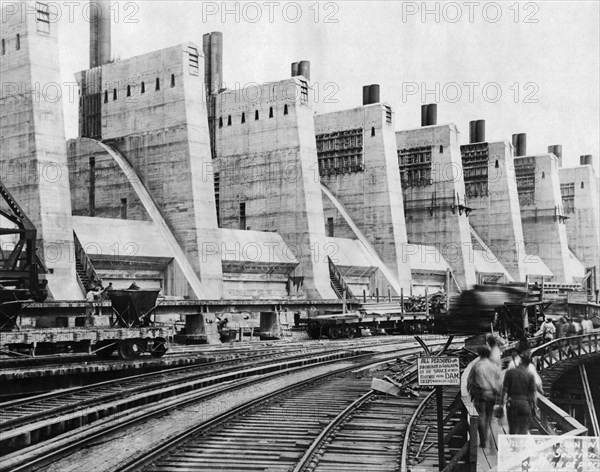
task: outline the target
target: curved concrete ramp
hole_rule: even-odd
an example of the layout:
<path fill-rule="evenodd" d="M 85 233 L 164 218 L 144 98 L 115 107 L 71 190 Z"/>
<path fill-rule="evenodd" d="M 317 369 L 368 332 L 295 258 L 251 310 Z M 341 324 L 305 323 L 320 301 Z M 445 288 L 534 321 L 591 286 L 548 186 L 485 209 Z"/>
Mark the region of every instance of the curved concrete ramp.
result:
<path fill-rule="evenodd" d="M 363 244 L 373 261 L 375 261 L 379 269 L 395 291 L 399 294 L 401 293 L 401 287 L 398 278 L 384 263 L 366 237 L 354 222 L 342 204 L 331 192 L 324 184 L 321 184 L 321 190 L 330 200 L 342 216 L 354 233 L 359 241 Z"/>
<path fill-rule="evenodd" d="M 148 214 L 154 223 L 158 226 L 174 257 L 183 274 L 195 295 L 199 299 L 208 299 L 212 298 L 203 287 L 199 278 L 174 236 L 155 203 L 133 168 L 125 158 L 120 153 L 109 146 L 97 140 L 92 140 L 104 149 L 115 161 L 119 166 L 133 187 Z"/>

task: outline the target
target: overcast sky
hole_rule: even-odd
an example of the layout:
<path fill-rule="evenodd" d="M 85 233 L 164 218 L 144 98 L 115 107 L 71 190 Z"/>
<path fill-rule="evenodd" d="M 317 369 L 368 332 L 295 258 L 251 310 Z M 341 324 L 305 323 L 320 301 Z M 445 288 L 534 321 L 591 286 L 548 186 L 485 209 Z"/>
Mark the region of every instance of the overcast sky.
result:
<path fill-rule="evenodd" d="M 528 133 L 528 153 L 545 153 L 548 145 L 562 143 L 565 165 L 577 165 L 581 154 L 593 154 L 596 162 L 599 154 L 599 1 L 496 2 L 428 2 L 425 12 L 422 2 L 288 2 L 284 1 L 240 3 L 177 1 L 113 2 L 113 11 L 118 17 L 113 25 L 112 44 L 113 57 L 120 59 L 190 41 L 201 47 L 203 33 L 222 30 L 224 37 L 224 82 L 231 88 L 238 84 L 279 80 L 290 76 L 290 62 L 311 60 L 311 79 L 320 94 L 314 111 L 324 112 L 361 106 L 363 84 L 381 84 L 381 99 L 393 106 L 398 130 L 420 126 L 420 104 L 438 102 L 438 123 L 454 122 L 461 132 L 461 143 L 468 143 L 468 121 L 475 119 L 487 120 L 487 141 L 509 139 L 513 133 Z M 72 7 L 73 21 L 68 20 L 68 7 L 63 5 L 59 22 L 61 69 L 65 82 L 73 81 L 73 72 L 87 68 L 89 59 L 89 26 L 84 2 Z M 65 102 L 66 138 L 77 136 L 77 104 Z"/>

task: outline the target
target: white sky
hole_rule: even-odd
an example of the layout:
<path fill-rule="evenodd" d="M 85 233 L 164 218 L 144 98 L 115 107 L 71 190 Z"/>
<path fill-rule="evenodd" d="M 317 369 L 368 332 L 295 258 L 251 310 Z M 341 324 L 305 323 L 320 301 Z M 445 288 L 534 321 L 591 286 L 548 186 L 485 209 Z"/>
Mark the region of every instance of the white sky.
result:
<path fill-rule="evenodd" d="M 377 83 L 381 84 L 381 99 L 394 107 L 397 130 L 420 126 L 421 103 L 438 102 L 438 123 L 455 122 L 461 132 L 461 142 L 468 143 L 468 121 L 485 118 L 487 141 L 509 139 L 514 132 L 528 133 L 528 154 L 545 152 L 549 144 L 563 144 L 564 166 L 577 165 L 581 154 L 593 154 L 596 162 L 599 154 L 599 48 L 600 1 L 496 2 L 427 2 L 427 8 L 432 12 L 423 17 L 423 2 L 290 2 L 284 1 L 241 3 L 170 1 L 113 2 L 113 11 L 118 13 L 118 21 L 112 25 L 112 55 L 120 59 L 190 41 L 202 48 L 202 34 L 222 30 L 224 37 L 224 80 L 227 86 L 284 79 L 290 75 L 290 63 L 305 59 L 311 61 L 311 79 L 321 94 L 315 110 L 322 113 L 362 105 L 362 85 Z M 87 68 L 89 60 L 89 23 L 85 20 L 86 2 L 73 2 L 73 22 L 68 17 L 68 7 L 63 4 L 59 26 L 62 76 L 65 82 L 72 82 L 74 72 Z M 66 137 L 77 136 L 77 103 L 65 102 Z M 421 94 L 425 87 L 433 92 L 423 98 Z M 437 100 L 434 91 L 437 83 L 439 92 Z M 294 22 L 298 12 L 303 16 Z M 463 94 L 457 102 L 457 91 Z M 496 100 L 497 90 L 503 94 Z"/>

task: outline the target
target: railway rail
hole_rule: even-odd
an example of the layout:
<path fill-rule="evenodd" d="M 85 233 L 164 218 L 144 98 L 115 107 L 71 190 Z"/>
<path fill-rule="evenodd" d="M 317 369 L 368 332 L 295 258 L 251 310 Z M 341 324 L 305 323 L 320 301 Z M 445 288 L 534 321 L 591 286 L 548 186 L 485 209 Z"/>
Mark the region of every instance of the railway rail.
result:
<path fill-rule="evenodd" d="M 400 470 L 403 464 L 402 453 L 413 438 L 413 431 L 404 426 L 412 416 L 419 417 L 429 403 L 431 396 L 419 397 L 409 396 L 402 398 L 384 396 L 372 390 L 370 377 L 360 379 L 327 375 L 316 381 L 306 382 L 284 389 L 187 432 L 141 458 L 133 461 L 118 471 L 129 472 L 141 470 L 148 472 L 203 471 L 225 470 L 232 472 L 255 470 L 267 470 L 271 472 L 306 472 L 393 471 Z M 416 365 L 412 364 L 401 374 L 400 381 L 416 390 Z M 410 424 L 416 424 L 414 417 Z"/>
<path fill-rule="evenodd" d="M 376 340 L 366 340 L 352 343 L 352 350 L 347 343 L 326 344 L 322 345 L 266 346 L 250 352 L 239 351 L 236 358 L 171 368 L 160 371 L 140 374 L 80 387 L 76 387 L 0 403 L 0 451 L 6 453 L 52 437 L 79 426 L 93 422 L 109 414 L 128 409 L 149 401 L 154 401 L 205 386 L 205 378 L 218 376 L 220 381 L 226 381 L 231 377 L 253 375 L 264 366 L 284 357 L 288 361 L 311 362 L 309 356 L 320 358 L 325 355 L 334 358 L 356 350 L 373 346 Z M 399 343 L 399 338 L 393 340 L 379 341 L 378 346 Z"/>
<path fill-rule="evenodd" d="M 165 358 L 199 356 L 239 355 L 244 356 L 249 352 L 264 351 L 273 351 L 290 348 L 316 349 L 326 347 L 346 346 L 350 344 L 359 346 L 375 344 L 383 344 L 396 342 L 400 339 L 410 339 L 405 335 L 395 336 L 372 337 L 348 340 L 319 340 L 292 342 L 268 341 L 237 342 L 233 345 L 200 345 L 194 346 L 172 345 L 165 355 L 159 359 L 148 356 L 139 357 L 135 362 L 142 363 L 156 363 Z M 42 366 L 46 369 L 71 364 L 102 364 L 122 362 L 128 362 L 116 357 L 101 360 L 98 356 L 85 353 L 72 353 L 68 354 L 60 354 L 44 355 L 33 357 L 12 357 L 0 356 L 0 369 L 37 367 Z"/>
<path fill-rule="evenodd" d="M 210 362 L 199 365 L 179 367 L 163 371 L 140 374 L 119 379 L 73 388 L 6 402 L 0 404 L 0 452 L 6 453 L 35 443 L 97 420 L 103 417 L 146 403 L 200 388 L 214 382 L 225 382 L 230 380 L 280 368 L 281 364 L 273 363 L 285 357 L 285 364 L 310 363 L 327 358 L 336 359 L 355 352 L 347 349 L 321 350 L 312 353 L 296 349 L 263 353 L 242 358 Z"/>
<path fill-rule="evenodd" d="M 124 400 L 135 403 L 135 409 L 122 413 L 111 412 L 111 417 L 107 418 L 89 426 L 87 435 L 80 429 L 40 443 L 36 446 L 31 446 L 6 456 L 6 460 L 0 462 L 0 470 L 32 470 L 65 453 L 113 432 L 121 430 L 125 427 L 192 403 L 225 394 L 231 390 L 252 384 L 258 384 L 278 377 L 300 373 L 306 369 L 326 368 L 335 372 L 344 372 L 363 364 L 394 358 L 400 353 L 396 349 L 393 354 L 387 353 L 378 354 L 354 352 L 346 355 L 344 360 L 341 353 L 335 354 L 331 353 L 327 356 L 314 356 L 310 359 L 287 359 L 286 361 L 222 375 L 218 375 L 206 378 L 199 382 L 199 388 L 193 391 L 185 390 L 190 382 L 174 385 L 168 388 L 177 388 L 181 393 L 171 395 L 159 402 L 149 403 L 136 402 L 134 396 L 130 395 Z M 406 353 L 419 349 L 411 342 L 411 346 L 400 349 Z M 335 369 L 336 362 L 341 362 L 343 368 Z M 80 427 L 86 422 L 79 422 Z M 93 409 L 87 408 L 88 413 Z"/>

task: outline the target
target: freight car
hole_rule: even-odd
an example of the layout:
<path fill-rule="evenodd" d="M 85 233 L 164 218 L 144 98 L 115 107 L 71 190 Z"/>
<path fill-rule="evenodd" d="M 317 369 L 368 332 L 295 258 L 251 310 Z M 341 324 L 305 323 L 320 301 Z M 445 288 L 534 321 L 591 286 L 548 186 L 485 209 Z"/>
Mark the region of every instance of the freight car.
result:
<path fill-rule="evenodd" d="M 93 316 L 75 318 L 83 326 L 40 328 L 22 326 L 19 322 L 21 310 L 34 301 L 29 299 L 14 300 L 10 302 L 0 303 L 0 316 L 5 322 L 0 329 L 0 353 L 8 355 L 36 355 L 60 352 L 85 352 L 94 353 L 101 358 L 108 358 L 116 351 L 122 359 L 131 360 L 146 352 L 155 357 L 161 357 L 167 352 L 169 345 L 168 341 L 174 335 L 172 327 L 160 326 L 153 317 L 155 312 L 158 290 L 115 290 L 110 292 L 112 316 L 110 322 L 100 326 L 94 326 L 95 320 Z M 0 300 L 12 295 L 14 290 L 0 290 Z M 56 311 L 61 302 L 45 302 L 45 306 Z M 74 302 L 85 306 L 84 302 Z"/>
<path fill-rule="evenodd" d="M 437 320 L 446 314 L 446 296 L 444 292 L 438 292 L 430 295 L 420 296 L 402 297 L 384 302 L 358 304 L 354 310 L 344 311 L 340 313 L 309 311 L 306 318 L 298 318 L 297 325 L 304 326 L 310 339 L 319 339 L 324 336 L 330 339 L 349 338 L 366 334 L 413 334 L 437 331 Z"/>
<path fill-rule="evenodd" d="M 116 350 L 122 359 L 133 359 L 145 351 L 156 357 L 164 355 L 168 348 L 168 340 L 173 334 L 171 328 L 157 326 L 156 321 L 152 317 L 155 313 L 158 290 L 114 290 L 107 293 L 111 301 L 113 315 L 109 326 L 92 326 L 89 322 L 80 327 L 31 328 L 22 326 L 20 317 L 27 306 L 45 301 L 48 294 L 46 281 L 43 277 L 47 270 L 37 254 L 37 229 L 0 181 L 0 195 L 5 203 L 0 206 L 0 235 L 11 249 L 5 252 L 0 245 L 0 354 L 13 355 L 35 355 L 41 353 L 81 351 L 92 352 L 103 358 L 108 357 Z M 58 303 L 48 302 L 47 307 L 54 311 Z"/>

